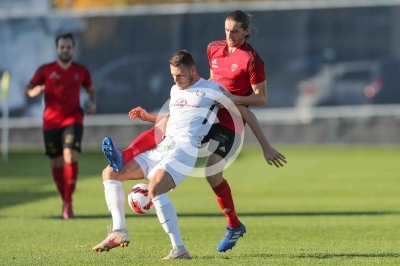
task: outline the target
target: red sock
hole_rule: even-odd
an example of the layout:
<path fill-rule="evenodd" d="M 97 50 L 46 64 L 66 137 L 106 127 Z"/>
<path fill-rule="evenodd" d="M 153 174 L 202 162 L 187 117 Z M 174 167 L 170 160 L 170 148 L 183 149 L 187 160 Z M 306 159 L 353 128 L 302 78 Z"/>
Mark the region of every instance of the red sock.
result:
<path fill-rule="evenodd" d="M 220 184 L 213 188 L 214 192 L 215 192 L 217 201 L 221 209 L 224 213 L 228 220 L 228 227 L 233 228 L 239 228 L 240 226 L 240 222 L 236 213 L 232 196 L 230 187 L 227 181 L 224 179 Z"/>
<path fill-rule="evenodd" d="M 53 179 L 55 183 L 60 195 L 64 201 L 64 192 L 65 188 L 64 183 L 64 167 L 59 167 L 61 168 L 52 168 L 52 173 Z"/>
<path fill-rule="evenodd" d="M 133 158 L 139 154 L 148 150 L 155 147 L 161 141 L 163 136 L 163 132 L 157 127 L 155 126 L 150 129 L 142 133 L 135 139 L 132 142 L 126 149 L 122 151 L 122 154 L 124 158 L 124 162 L 126 163 L 133 159 Z"/>
<path fill-rule="evenodd" d="M 78 175 L 78 163 L 76 162 L 72 162 L 74 163 L 69 163 L 65 164 L 64 171 L 64 182 L 65 186 L 64 197 L 64 202 L 68 203 L 72 202 L 72 195 L 75 189 Z"/>

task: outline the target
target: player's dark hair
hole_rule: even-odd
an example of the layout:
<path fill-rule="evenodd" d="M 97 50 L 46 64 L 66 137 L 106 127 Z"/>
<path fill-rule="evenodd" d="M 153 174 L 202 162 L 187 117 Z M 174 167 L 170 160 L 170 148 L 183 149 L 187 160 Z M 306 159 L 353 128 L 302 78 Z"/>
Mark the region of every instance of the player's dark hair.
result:
<path fill-rule="evenodd" d="M 63 34 L 56 37 L 55 41 L 56 45 L 57 48 L 58 46 L 58 41 L 61 39 L 70 39 L 72 42 L 73 46 L 75 46 L 75 43 L 73 35 L 70 33 L 66 33 L 68 34 Z"/>
<path fill-rule="evenodd" d="M 195 65 L 194 59 L 193 58 L 191 54 L 186 50 L 181 50 L 176 52 L 172 55 L 172 56 L 169 61 L 170 65 L 176 67 L 180 65 L 184 65 L 185 67 L 189 68 Z"/>
<path fill-rule="evenodd" d="M 244 12 L 240 10 L 236 10 L 232 12 L 227 15 L 226 20 L 231 20 L 241 24 L 241 28 L 244 30 L 250 29 L 249 32 L 245 37 L 246 40 L 249 40 L 251 37 L 251 26 L 252 28 L 251 21 L 252 15 Z"/>

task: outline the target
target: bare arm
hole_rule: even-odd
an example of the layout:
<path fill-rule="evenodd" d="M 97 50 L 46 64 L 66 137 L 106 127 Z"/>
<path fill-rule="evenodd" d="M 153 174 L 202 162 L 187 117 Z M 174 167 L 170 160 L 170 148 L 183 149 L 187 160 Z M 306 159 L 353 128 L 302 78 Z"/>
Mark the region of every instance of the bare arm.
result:
<path fill-rule="evenodd" d="M 131 110 L 128 114 L 131 120 L 133 120 L 137 118 L 143 121 L 145 121 L 155 123 L 161 119 L 169 117 L 169 113 L 167 114 L 151 114 L 147 113 L 147 111 L 139 106 Z"/>
<path fill-rule="evenodd" d="M 38 96 L 45 88 L 45 86 L 43 85 L 36 85 L 36 86 L 30 83 L 28 83 L 27 87 L 26 85 L 25 93 L 28 97 L 32 98 Z"/>
<path fill-rule="evenodd" d="M 251 85 L 253 90 L 253 94 L 248 96 L 240 96 L 234 95 L 227 90 L 225 88 L 221 89 L 226 97 L 223 101 L 221 101 L 216 105 L 220 108 L 227 108 L 229 109 L 233 104 L 237 105 L 256 106 L 260 106 L 265 104 L 266 102 L 267 97 L 266 92 L 266 83 L 265 81 L 254 85 Z"/>
<path fill-rule="evenodd" d="M 269 165 L 274 165 L 279 168 L 280 166 L 283 167 L 283 163 L 287 163 L 285 156 L 273 148 L 269 143 L 266 137 L 263 132 L 259 123 L 253 112 L 250 111 L 246 106 L 242 105 L 237 105 L 238 109 L 243 118 L 247 123 L 259 142 L 263 151 L 264 157 Z"/>
<path fill-rule="evenodd" d="M 87 111 L 89 114 L 93 114 L 96 113 L 96 109 L 97 94 L 95 88 L 94 90 L 94 86 L 90 86 L 92 87 L 86 88 L 86 90 L 88 94 L 88 102 Z"/>
<path fill-rule="evenodd" d="M 251 85 L 253 90 L 253 94 L 248 96 L 239 96 L 233 95 L 231 99 L 234 103 L 238 105 L 239 104 L 250 106 L 261 106 L 265 104 L 267 100 L 267 86 L 266 81 L 253 85 Z"/>

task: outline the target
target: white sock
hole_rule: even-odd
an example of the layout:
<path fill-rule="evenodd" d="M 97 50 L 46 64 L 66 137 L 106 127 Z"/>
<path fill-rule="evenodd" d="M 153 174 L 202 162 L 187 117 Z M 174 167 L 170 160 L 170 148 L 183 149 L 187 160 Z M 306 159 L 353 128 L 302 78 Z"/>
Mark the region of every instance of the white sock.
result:
<path fill-rule="evenodd" d="M 175 247 L 183 247 L 183 243 L 180 232 L 178 224 L 177 216 L 176 211 L 172 203 L 166 194 L 161 194 L 152 200 L 156 210 L 158 218 L 161 224 L 165 231 L 170 237 L 172 246 Z"/>
<path fill-rule="evenodd" d="M 123 187 L 121 181 L 112 180 L 108 180 L 103 182 L 105 190 L 105 197 L 109 212 L 111 212 L 113 224 L 112 230 L 118 230 L 122 231 L 126 230 L 125 213 L 125 196 Z"/>

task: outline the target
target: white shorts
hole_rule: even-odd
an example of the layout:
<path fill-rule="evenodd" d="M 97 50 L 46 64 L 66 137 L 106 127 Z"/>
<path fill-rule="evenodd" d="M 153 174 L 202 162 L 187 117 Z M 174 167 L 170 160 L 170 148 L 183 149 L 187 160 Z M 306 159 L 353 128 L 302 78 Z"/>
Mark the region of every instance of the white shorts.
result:
<path fill-rule="evenodd" d="M 200 146 L 200 142 L 195 140 L 189 141 L 175 140 L 170 137 L 166 136 L 162 142 L 153 149 L 140 154 L 134 158 L 141 168 L 144 174 L 146 179 L 151 180 L 157 170 L 162 169 L 168 172 L 172 177 L 176 186 L 182 182 L 193 169 L 197 160 L 198 152 Z"/>

